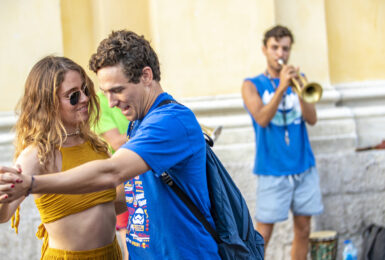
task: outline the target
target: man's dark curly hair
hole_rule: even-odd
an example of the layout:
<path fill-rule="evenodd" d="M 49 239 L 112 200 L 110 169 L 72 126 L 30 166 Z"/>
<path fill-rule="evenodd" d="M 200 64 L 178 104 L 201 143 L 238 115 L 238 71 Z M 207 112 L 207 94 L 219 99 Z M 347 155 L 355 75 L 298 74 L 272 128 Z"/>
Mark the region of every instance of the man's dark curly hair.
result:
<path fill-rule="evenodd" d="M 118 31 L 114 31 L 105 39 L 100 43 L 95 54 L 92 55 L 89 62 L 90 69 L 96 73 L 100 69 L 109 66 L 114 66 L 118 64 L 122 65 L 124 73 L 130 83 L 139 83 L 143 68 L 149 66 L 152 70 L 154 80 L 160 82 L 160 71 L 158 58 L 155 52 L 150 45 L 150 43 L 142 36 L 140 36 L 131 31 L 123 30 Z"/>
<path fill-rule="evenodd" d="M 291 40 L 291 44 L 295 43 L 294 42 L 294 39 L 292 34 L 290 30 L 286 27 L 280 25 L 276 25 L 267 31 L 266 32 L 264 36 L 263 43 L 265 47 L 269 38 L 273 37 L 277 40 L 278 40 L 284 37 L 289 37 Z"/>

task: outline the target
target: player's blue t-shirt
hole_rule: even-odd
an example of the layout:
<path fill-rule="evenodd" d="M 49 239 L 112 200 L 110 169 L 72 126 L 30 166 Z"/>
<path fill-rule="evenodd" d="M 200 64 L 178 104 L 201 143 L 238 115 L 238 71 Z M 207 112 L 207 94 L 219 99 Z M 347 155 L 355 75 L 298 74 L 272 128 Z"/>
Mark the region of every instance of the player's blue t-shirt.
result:
<path fill-rule="evenodd" d="M 206 177 L 206 154 L 205 141 L 200 127 L 192 111 L 183 105 L 172 103 L 157 107 L 163 100 L 174 100 L 168 93 L 162 93 L 156 100 L 149 111 L 143 119 L 133 122 L 132 130 L 128 130 L 129 141 L 121 147 L 134 151 L 150 166 L 151 170 L 130 180 L 125 183 L 126 200 L 129 212 L 128 234 L 126 238 L 130 259 L 163 259 L 219 259 L 217 244 L 211 236 L 175 193 L 160 179 L 160 175 L 166 170 L 173 179 L 186 193 L 198 207 L 210 223 L 214 226 L 213 220 L 210 214 L 210 206 Z"/>
<path fill-rule="evenodd" d="M 279 176 L 297 174 L 305 171 L 315 165 L 315 161 L 308 137 L 305 123 L 303 118 L 299 101 L 297 94 L 289 87 L 286 92 L 285 99 L 285 104 L 283 107 L 283 97 L 277 111 L 273 118 L 266 127 L 261 127 L 251 116 L 255 132 L 256 146 L 255 163 L 253 173 L 260 175 L 270 175 Z M 275 89 L 274 85 L 279 86 L 279 78 L 270 79 L 275 82 L 273 84 L 265 74 L 261 74 L 253 78 L 246 78 L 254 84 L 264 105 L 268 104 L 274 96 Z M 287 144 L 285 140 L 285 127 L 288 131 L 289 143 Z M 284 117 L 283 113 L 285 113 L 286 121 L 286 128 Z"/>

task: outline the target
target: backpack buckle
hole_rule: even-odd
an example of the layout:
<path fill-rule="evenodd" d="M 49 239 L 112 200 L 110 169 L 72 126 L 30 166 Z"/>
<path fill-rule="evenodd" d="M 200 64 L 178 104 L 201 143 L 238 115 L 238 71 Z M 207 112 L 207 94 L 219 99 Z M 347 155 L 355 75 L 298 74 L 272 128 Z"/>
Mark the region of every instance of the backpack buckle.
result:
<path fill-rule="evenodd" d="M 161 174 L 161 177 L 164 183 L 165 182 L 168 186 L 172 186 L 173 185 L 173 181 L 171 177 L 168 173 L 164 172 Z"/>

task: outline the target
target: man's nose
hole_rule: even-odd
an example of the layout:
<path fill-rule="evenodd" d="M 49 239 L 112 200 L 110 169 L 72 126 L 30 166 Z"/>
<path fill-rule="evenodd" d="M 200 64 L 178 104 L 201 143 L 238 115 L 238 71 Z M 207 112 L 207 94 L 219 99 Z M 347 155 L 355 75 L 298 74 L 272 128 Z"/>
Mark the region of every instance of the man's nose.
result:
<path fill-rule="evenodd" d="M 277 51 L 277 55 L 280 57 L 284 56 L 283 55 L 283 49 L 282 48 L 278 48 Z"/>
<path fill-rule="evenodd" d="M 113 94 L 109 93 L 107 93 L 107 97 L 108 101 L 110 107 L 112 108 L 118 105 L 116 104 L 118 103 L 116 98 L 115 98 Z"/>

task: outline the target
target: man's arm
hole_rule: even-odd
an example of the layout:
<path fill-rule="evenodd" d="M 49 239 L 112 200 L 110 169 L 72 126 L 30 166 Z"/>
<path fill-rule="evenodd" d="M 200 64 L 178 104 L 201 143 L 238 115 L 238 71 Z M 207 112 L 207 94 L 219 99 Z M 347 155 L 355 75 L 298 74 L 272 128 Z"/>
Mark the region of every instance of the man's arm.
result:
<path fill-rule="evenodd" d="M 301 109 L 302 111 L 302 115 L 304 119 L 307 123 L 311 125 L 315 125 L 317 121 L 317 116 L 315 106 L 315 104 L 306 103 L 300 98 Z"/>
<path fill-rule="evenodd" d="M 311 125 L 315 125 L 317 121 L 317 116 L 315 106 L 315 104 L 312 104 L 304 102 L 302 98 L 299 97 L 299 99 L 301 107 L 302 115 L 304 119 L 307 123 Z M 307 80 L 307 79 L 304 75 L 306 82 Z"/>
<path fill-rule="evenodd" d="M 242 86 L 242 97 L 246 107 L 253 117 L 254 119 L 260 126 L 265 127 L 267 126 L 274 116 L 278 108 L 279 104 L 284 92 L 283 92 L 278 89 L 275 93 L 272 99 L 268 104 L 264 105 L 261 98 L 258 93 L 253 83 L 249 81 L 245 81 Z"/>
<path fill-rule="evenodd" d="M 261 98 L 258 93 L 256 88 L 253 83 L 249 81 L 245 81 L 242 86 L 242 97 L 245 104 L 249 112 L 250 112 L 254 119 L 260 126 L 265 127 L 268 125 L 276 113 L 281 100 L 288 87 L 290 84 L 292 78 L 296 76 L 297 69 L 290 65 L 283 65 L 283 66 L 280 72 L 280 83 L 275 92 L 273 97 L 268 104 L 264 105 Z"/>
<path fill-rule="evenodd" d="M 0 202 L 10 202 L 24 195 L 30 187 L 32 193 L 50 193 L 77 194 L 93 192 L 117 187 L 121 183 L 145 172 L 151 169 L 147 164 L 139 155 L 132 151 L 127 149 L 119 149 L 111 158 L 103 160 L 97 160 L 89 162 L 63 172 L 42 175 L 36 176 L 34 182 L 31 177 L 20 176 L 10 173 L 5 173 L 2 177 L 3 181 L 15 183 L 18 179 L 22 179 L 22 183 L 15 185 L 11 192 L 4 193 L 0 192 Z M 5 199 L 3 195 L 7 193 L 9 197 Z"/>

